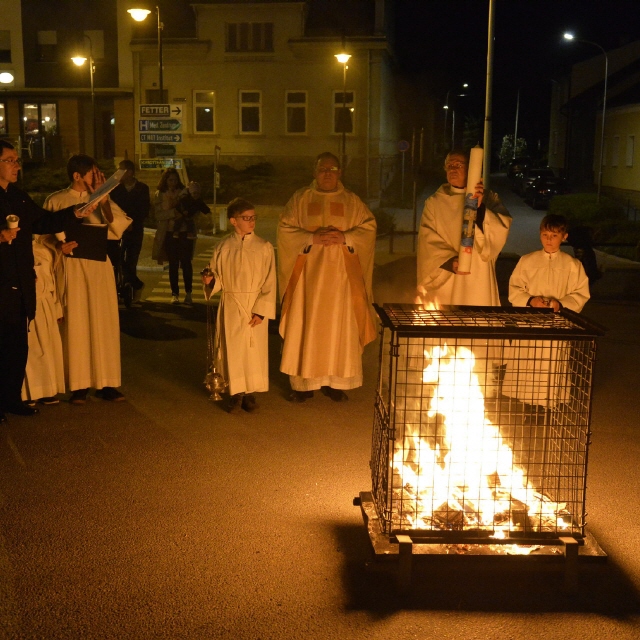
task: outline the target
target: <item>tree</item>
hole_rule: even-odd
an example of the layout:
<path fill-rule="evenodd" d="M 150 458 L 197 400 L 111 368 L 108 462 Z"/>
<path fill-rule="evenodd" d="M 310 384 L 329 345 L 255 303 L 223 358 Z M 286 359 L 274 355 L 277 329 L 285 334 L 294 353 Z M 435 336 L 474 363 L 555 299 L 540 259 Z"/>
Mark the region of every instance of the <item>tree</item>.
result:
<path fill-rule="evenodd" d="M 509 134 L 504 136 L 501 149 L 499 155 L 501 167 L 507 165 L 511 160 L 514 157 L 522 156 L 526 154 L 527 146 L 526 140 L 523 138 L 518 138 L 516 144 L 515 155 L 513 149 L 513 135 Z"/>

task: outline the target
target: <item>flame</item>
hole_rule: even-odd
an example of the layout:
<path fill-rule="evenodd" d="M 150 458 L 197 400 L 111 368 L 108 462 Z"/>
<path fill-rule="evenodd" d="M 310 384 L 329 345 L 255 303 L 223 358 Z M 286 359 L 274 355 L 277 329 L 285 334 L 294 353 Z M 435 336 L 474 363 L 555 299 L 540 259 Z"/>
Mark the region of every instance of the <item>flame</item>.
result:
<path fill-rule="evenodd" d="M 420 284 L 417 288 L 417 294 L 414 300 L 414 304 L 419 305 L 422 310 L 436 310 L 440 309 L 439 302 L 437 297 L 430 297 L 426 289 Z"/>
<path fill-rule="evenodd" d="M 392 464 L 394 471 L 401 478 L 403 511 L 402 516 L 410 528 L 461 529 L 470 527 L 493 531 L 494 537 L 504 539 L 511 531 L 527 529 L 545 530 L 566 529 L 566 505 L 554 502 L 538 492 L 527 480 L 525 469 L 515 463 L 512 450 L 501 437 L 500 430 L 485 416 L 485 402 L 478 376 L 474 371 L 475 354 L 466 347 L 449 348 L 446 344 L 424 352 L 427 364 L 423 371 L 422 381 L 430 398 L 426 417 L 436 433 L 428 438 L 420 436 L 419 428 L 406 424 L 404 434 L 394 452 Z"/>

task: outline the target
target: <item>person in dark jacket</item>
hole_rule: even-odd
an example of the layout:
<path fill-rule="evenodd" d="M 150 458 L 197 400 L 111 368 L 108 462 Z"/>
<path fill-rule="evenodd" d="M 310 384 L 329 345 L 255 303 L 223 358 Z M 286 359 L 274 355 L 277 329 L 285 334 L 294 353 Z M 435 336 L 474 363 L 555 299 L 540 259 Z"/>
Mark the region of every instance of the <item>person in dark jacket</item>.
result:
<path fill-rule="evenodd" d="M 150 198 L 149 187 L 135 178 L 135 164 L 130 160 L 124 160 L 119 163 L 119 169 L 124 169 L 126 172 L 118 186 L 111 192 L 110 197 L 134 221 L 124 233 L 121 240 L 121 260 L 124 282 L 131 284 L 134 291 L 139 293 L 144 286 L 143 281 L 137 277 L 137 265 L 142 246 L 144 234 L 144 221 L 150 210 Z"/>
<path fill-rule="evenodd" d="M 37 205 L 26 193 L 15 186 L 20 168 L 20 160 L 14 146 L 0 139 L 0 422 L 6 421 L 5 412 L 20 415 L 31 415 L 38 413 L 37 409 L 29 407 L 22 402 L 21 393 L 28 353 L 28 325 L 35 315 L 36 301 L 34 259 L 32 244 L 32 234 L 53 234 L 61 231 L 89 213 L 89 208 L 82 213 L 71 207 L 55 213 L 48 212 Z M 7 219 L 11 215 L 19 218 L 17 227 L 11 229 Z"/>

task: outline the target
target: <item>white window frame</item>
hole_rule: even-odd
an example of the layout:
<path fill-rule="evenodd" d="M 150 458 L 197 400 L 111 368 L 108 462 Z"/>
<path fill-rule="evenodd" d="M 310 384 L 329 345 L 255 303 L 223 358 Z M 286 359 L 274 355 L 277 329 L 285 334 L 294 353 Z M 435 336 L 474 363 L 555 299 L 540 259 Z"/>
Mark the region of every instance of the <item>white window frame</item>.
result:
<path fill-rule="evenodd" d="M 613 144 L 611 162 L 611 166 L 615 168 L 618 167 L 619 161 L 620 136 L 613 136 Z"/>
<path fill-rule="evenodd" d="M 634 163 L 635 143 L 635 135 L 627 135 L 626 154 L 626 167 L 633 167 Z"/>
<path fill-rule="evenodd" d="M 352 131 L 345 134 L 348 136 L 354 136 L 356 131 L 356 98 L 355 91 L 347 88 L 345 92 L 348 97 L 350 93 L 353 99 L 345 103 L 342 101 L 337 102 L 336 100 L 338 93 L 341 97 L 343 93 L 342 89 L 334 90 L 332 96 L 332 133 L 335 135 L 342 135 L 342 132 L 336 131 L 337 117 L 336 109 L 343 107 L 343 103 L 351 112 Z"/>
<path fill-rule="evenodd" d="M 262 134 L 263 121 L 262 106 L 262 91 L 253 89 L 240 89 L 238 92 L 238 130 L 240 135 L 254 136 Z M 258 131 L 243 131 L 243 108 L 258 109 L 258 114 L 259 124 Z M 249 102 L 243 100 L 243 94 L 250 94 L 258 94 L 258 102 Z"/>
<path fill-rule="evenodd" d="M 285 134 L 293 136 L 303 136 L 308 134 L 308 90 L 285 90 Z M 304 131 L 289 131 L 288 127 L 289 123 L 289 109 L 302 109 L 304 112 Z M 289 102 L 289 94 L 304 94 L 304 102 Z"/>
<path fill-rule="evenodd" d="M 216 92 L 212 89 L 193 89 L 193 105 L 192 109 L 193 123 L 193 133 L 197 135 L 215 135 L 217 131 L 216 104 Z M 198 108 L 207 108 L 207 107 L 211 108 L 213 113 L 212 117 L 213 119 L 213 130 L 202 131 L 197 129 L 198 124 L 197 111 Z M 213 94 L 213 101 L 207 101 L 203 102 L 197 100 L 197 95 L 201 93 Z"/>

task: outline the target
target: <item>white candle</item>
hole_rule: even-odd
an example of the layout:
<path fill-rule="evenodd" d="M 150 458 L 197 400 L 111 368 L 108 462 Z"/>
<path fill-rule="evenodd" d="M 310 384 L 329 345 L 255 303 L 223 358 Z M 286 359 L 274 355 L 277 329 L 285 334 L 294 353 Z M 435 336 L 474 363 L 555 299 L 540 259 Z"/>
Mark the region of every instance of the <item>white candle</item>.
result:
<path fill-rule="evenodd" d="M 475 228 L 475 222 L 477 210 L 477 200 L 474 196 L 476 185 L 480 182 L 482 174 L 483 157 L 484 153 L 481 147 L 477 146 L 471 149 L 467 178 L 467 183 L 465 191 L 465 199 L 461 243 L 458 260 L 458 269 L 457 273 L 460 275 L 466 275 L 470 274 Z"/>

